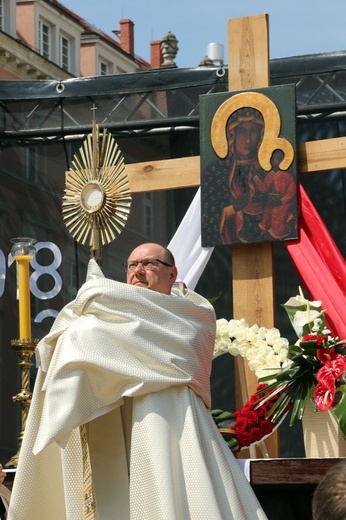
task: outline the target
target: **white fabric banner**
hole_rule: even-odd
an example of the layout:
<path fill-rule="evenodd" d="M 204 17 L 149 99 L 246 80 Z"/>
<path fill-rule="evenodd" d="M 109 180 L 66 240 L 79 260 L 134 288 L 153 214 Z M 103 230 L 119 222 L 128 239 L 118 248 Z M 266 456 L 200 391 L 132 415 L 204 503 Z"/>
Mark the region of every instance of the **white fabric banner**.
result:
<path fill-rule="evenodd" d="M 201 209 L 200 188 L 199 188 L 185 216 L 168 246 L 174 256 L 178 270 L 178 279 L 184 282 L 193 291 L 213 251 L 212 247 L 201 247 Z"/>

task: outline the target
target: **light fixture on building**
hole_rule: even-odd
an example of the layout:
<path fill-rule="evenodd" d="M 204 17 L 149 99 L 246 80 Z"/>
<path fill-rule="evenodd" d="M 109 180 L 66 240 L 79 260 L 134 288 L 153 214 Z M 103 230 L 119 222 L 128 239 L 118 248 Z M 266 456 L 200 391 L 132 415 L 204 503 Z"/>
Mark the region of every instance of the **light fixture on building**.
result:
<path fill-rule="evenodd" d="M 209 43 L 207 47 L 207 54 L 208 58 L 210 58 L 215 66 L 219 66 L 222 67 L 224 62 L 223 63 L 223 58 L 224 50 L 223 45 L 219 43 Z"/>

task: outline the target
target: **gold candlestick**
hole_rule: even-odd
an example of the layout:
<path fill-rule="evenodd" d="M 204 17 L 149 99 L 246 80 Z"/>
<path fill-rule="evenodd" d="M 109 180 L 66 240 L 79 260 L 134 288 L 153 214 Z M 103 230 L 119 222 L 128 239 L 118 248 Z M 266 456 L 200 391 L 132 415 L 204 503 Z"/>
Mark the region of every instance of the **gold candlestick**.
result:
<path fill-rule="evenodd" d="M 11 345 L 20 358 L 19 366 L 21 370 L 21 391 L 13 397 L 13 401 L 21 404 L 21 431 L 18 438 L 18 448 L 17 453 L 4 465 L 7 467 L 17 467 L 19 457 L 27 419 L 32 396 L 32 393 L 30 389 L 30 370 L 32 365 L 31 358 L 34 352 L 39 339 L 32 339 L 30 340 L 12 340 Z"/>
<path fill-rule="evenodd" d="M 30 370 L 32 365 L 31 358 L 34 353 L 38 340 L 31 338 L 30 286 L 29 279 L 29 262 L 35 257 L 35 250 L 34 245 L 37 240 L 26 237 L 20 237 L 10 240 L 14 244 L 11 253 L 17 264 L 18 272 L 19 306 L 19 333 L 20 339 L 10 341 L 11 345 L 20 358 L 19 366 L 21 370 L 21 389 L 19 393 L 13 397 L 13 401 L 21 403 L 21 430 L 18 440 L 18 449 L 16 454 L 4 465 L 7 466 L 17 467 L 21 447 L 23 438 L 32 395 L 30 388 Z"/>

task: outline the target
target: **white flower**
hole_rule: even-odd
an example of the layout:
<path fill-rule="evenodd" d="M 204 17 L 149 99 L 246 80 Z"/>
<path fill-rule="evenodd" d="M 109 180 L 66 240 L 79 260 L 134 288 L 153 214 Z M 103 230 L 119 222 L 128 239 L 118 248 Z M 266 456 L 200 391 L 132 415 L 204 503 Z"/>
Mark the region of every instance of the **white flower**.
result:
<path fill-rule="evenodd" d="M 246 342 L 236 342 L 238 343 L 237 345 L 239 352 L 242 357 L 246 357 L 247 352 L 249 349 L 249 344 Z"/>
<path fill-rule="evenodd" d="M 303 295 L 303 294 L 300 288 L 300 295 L 290 299 L 283 305 L 288 315 L 292 325 L 298 337 L 299 338 L 315 329 L 314 332 L 320 331 L 325 325 L 325 312 L 320 305 L 322 305 L 321 301 L 308 301 Z"/>
<path fill-rule="evenodd" d="M 284 348 L 282 348 L 276 353 L 279 360 L 282 365 L 287 361 L 287 354 L 288 350 Z M 291 360 L 290 361 L 291 363 Z"/>
<path fill-rule="evenodd" d="M 260 361 L 254 359 L 249 361 L 248 365 L 250 369 L 251 370 L 255 372 L 256 372 L 256 376 L 258 371 L 262 370 L 262 366 Z"/>
<path fill-rule="evenodd" d="M 307 300 L 305 298 L 302 294 L 294 297 L 292 297 L 282 306 L 287 307 L 301 307 L 302 305 L 306 305 Z M 321 308 L 322 302 L 320 301 L 309 301 L 309 303 L 310 307 L 318 309 Z"/>
<path fill-rule="evenodd" d="M 312 328 L 312 332 L 316 333 L 320 331 L 324 326 L 323 320 L 319 317 L 314 320 Z"/>
<path fill-rule="evenodd" d="M 280 338 L 280 333 L 278 329 L 274 328 L 267 330 L 265 337 L 266 341 L 271 345 L 274 345 L 276 341 Z"/>
<path fill-rule="evenodd" d="M 228 321 L 225 319 L 219 319 L 221 320 L 217 320 L 216 327 L 216 336 L 228 336 L 228 329 L 229 329 L 228 325 Z"/>
<path fill-rule="evenodd" d="M 217 320 L 214 358 L 228 351 L 233 356 L 240 355 L 248 360 L 249 368 L 255 372 L 257 377 L 261 377 L 276 373 L 282 368 L 291 363 L 287 358 L 289 344 L 287 339 L 281 337 L 278 329 L 274 328 L 268 329 L 264 327 L 260 327 L 256 324 L 250 327 L 245 319 L 237 320 L 232 319 L 228 322 L 224 319 Z"/>
<path fill-rule="evenodd" d="M 278 357 L 272 352 L 268 354 L 265 359 L 267 367 L 280 369 L 281 367 L 281 362 Z"/>
<path fill-rule="evenodd" d="M 295 313 L 293 320 L 293 324 L 294 328 L 301 329 L 307 324 L 313 322 L 313 323 L 322 316 L 324 311 L 319 311 L 311 309 L 308 312 L 307 310 L 303 311 L 297 310 Z"/>
<path fill-rule="evenodd" d="M 240 351 L 237 345 L 234 344 L 236 343 L 232 343 L 229 349 L 230 350 L 228 350 L 231 355 L 236 356 L 240 354 Z"/>
<path fill-rule="evenodd" d="M 275 341 L 271 346 L 273 350 L 277 355 L 282 349 L 287 353 L 289 345 L 288 339 L 280 337 L 275 340 Z"/>
<path fill-rule="evenodd" d="M 227 352 L 231 344 L 231 342 L 229 338 L 225 336 L 221 337 L 216 339 L 216 350 L 221 350 Z"/>

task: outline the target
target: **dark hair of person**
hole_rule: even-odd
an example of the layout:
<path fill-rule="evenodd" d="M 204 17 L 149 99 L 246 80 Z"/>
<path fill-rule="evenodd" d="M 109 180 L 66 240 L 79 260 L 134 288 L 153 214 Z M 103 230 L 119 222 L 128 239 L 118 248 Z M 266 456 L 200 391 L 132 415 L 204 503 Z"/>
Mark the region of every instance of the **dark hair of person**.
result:
<path fill-rule="evenodd" d="M 346 520 L 346 461 L 342 461 L 341 463 L 338 463 L 329 470 L 319 483 L 314 493 L 312 501 L 312 508 L 313 520 Z"/>
<path fill-rule="evenodd" d="M 175 264 L 175 260 L 174 257 L 172 253 L 169 249 L 164 246 L 161 246 L 164 248 L 165 252 L 165 256 L 164 261 L 165 261 L 172 266 L 176 265 Z"/>

